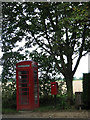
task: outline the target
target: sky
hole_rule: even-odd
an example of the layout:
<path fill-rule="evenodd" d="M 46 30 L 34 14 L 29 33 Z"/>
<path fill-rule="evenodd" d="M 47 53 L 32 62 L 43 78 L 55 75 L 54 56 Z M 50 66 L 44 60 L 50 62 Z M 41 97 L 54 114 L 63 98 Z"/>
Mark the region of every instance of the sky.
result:
<path fill-rule="evenodd" d="M 88 55 L 84 56 L 83 56 L 81 60 L 79 65 L 75 74 L 75 78 L 76 76 L 78 78 L 83 76 L 83 73 L 88 73 Z"/>

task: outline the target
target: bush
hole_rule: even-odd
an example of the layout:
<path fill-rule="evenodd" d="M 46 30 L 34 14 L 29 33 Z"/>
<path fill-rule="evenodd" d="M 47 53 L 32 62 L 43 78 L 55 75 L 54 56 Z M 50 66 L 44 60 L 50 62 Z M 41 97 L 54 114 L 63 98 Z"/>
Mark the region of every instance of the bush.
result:
<path fill-rule="evenodd" d="M 58 109 L 67 109 L 68 108 L 67 101 L 67 93 L 66 95 L 67 91 L 65 86 L 65 82 L 63 81 L 58 81 L 58 93 L 56 97 L 56 99 L 54 95 L 51 95 L 51 84 L 49 81 L 48 83 L 43 85 L 41 83 L 40 86 L 40 106 L 50 106 L 48 105 L 55 106 L 56 107 L 57 105 Z M 45 89 L 43 89 L 44 86 Z M 45 94 L 46 93 L 48 94 Z"/>
<path fill-rule="evenodd" d="M 51 96 L 44 96 L 40 97 L 40 104 L 41 106 L 52 105 L 53 103 L 53 97 Z"/>
<path fill-rule="evenodd" d="M 16 108 L 16 89 L 12 87 L 14 86 L 10 83 L 10 84 L 7 85 L 3 84 L 2 87 L 2 107 L 5 108 Z"/>
<path fill-rule="evenodd" d="M 68 105 L 67 102 L 67 95 L 65 94 L 61 95 L 57 95 L 56 98 L 56 99 L 55 101 L 55 96 L 54 95 L 50 96 L 44 96 L 40 97 L 40 106 L 53 106 L 55 110 L 56 109 L 61 110 L 69 109 L 72 107 Z"/>

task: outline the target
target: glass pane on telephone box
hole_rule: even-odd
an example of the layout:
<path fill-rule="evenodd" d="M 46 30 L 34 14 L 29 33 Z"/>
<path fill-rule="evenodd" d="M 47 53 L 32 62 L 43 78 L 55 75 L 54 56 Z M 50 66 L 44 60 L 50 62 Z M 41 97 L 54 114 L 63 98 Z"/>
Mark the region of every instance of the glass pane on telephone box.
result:
<path fill-rule="evenodd" d="M 19 104 L 29 104 L 29 90 L 28 86 L 29 78 L 29 72 L 27 71 L 20 71 L 18 72 L 19 76 Z"/>
<path fill-rule="evenodd" d="M 38 71 L 34 70 L 34 96 L 35 104 L 39 103 L 38 102 L 38 93 L 37 80 L 37 72 Z"/>

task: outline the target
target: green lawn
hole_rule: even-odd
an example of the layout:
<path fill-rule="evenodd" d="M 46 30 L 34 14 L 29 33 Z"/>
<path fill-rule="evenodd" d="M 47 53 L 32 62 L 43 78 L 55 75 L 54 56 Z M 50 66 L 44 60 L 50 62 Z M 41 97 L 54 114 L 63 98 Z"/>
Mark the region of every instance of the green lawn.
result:
<path fill-rule="evenodd" d="M 35 112 L 53 112 L 58 111 L 62 112 L 65 111 L 63 112 L 67 111 L 69 112 L 76 111 L 81 111 L 76 109 L 74 109 L 76 108 L 72 106 L 71 108 L 61 109 L 60 108 L 58 105 L 55 106 L 51 105 L 47 106 L 49 105 L 45 106 L 40 106 L 40 107 L 30 111 Z M 20 111 L 15 110 L 17 109 L 4 108 L 2 110 L 2 114 L 20 114 Z"/>
<path fill-rule="evenodd" d="M 15 114 L 19 112 L 17 110 L 12 108 L 13 109 L 9 108 L 3 108 L 2 110 L 2 114 Z"/>

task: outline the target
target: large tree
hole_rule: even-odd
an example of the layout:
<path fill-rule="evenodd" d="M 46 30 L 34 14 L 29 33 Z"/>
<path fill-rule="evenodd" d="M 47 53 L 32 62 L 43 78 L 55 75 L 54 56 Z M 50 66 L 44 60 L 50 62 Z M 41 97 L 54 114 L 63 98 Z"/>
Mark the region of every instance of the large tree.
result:
<path fill-rule="evenodd" d="M 3 36 L 8 39 L 7 40 L 3 39 L 3 45 L 5 46 L 7 42 L 14 46 L 17 41 L 22 41 L 20 40 L 24 37 L 26 41 L 25 46 L 26 48 L 30 48 L 36 45 L 42 53 L 46 54 L 48 57 L 52 57 L 55 64 L 55 66 L 58 70 L 65 78 L 67 87 L 67 91 L 68 99 L 69 103 L 72 103 L 72 98 L 73 92 L 72 83 L 73 77 L 76 71 L 82 57 L 89 52 L 89 47 L 90 43 L 89 38 L 90 33 L 89 32 L 89 14 L 88 16 L 89 8 L 89 4 L 87 3 L 61 3 L 57 2 L 49 3 L 50 2 L 42 3 L 31 3 L 27 2 L 29 3 L 4 3 L 4 5 L 3 5 L 8 12 L 6 12 L 7 16 L 4 16 L 6 21 L 3 27 L 5 28 L 6 27 L 7 29 L 5 33 L 5 30 Z M 76 63 L 74 67 L 73 66 L 72 68 L 74 59 L 76 59 Z M 9 49 L 13 49 L 11 47 L 11 45 Z"/>

